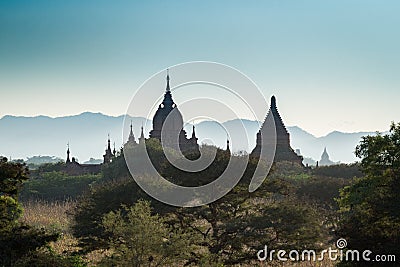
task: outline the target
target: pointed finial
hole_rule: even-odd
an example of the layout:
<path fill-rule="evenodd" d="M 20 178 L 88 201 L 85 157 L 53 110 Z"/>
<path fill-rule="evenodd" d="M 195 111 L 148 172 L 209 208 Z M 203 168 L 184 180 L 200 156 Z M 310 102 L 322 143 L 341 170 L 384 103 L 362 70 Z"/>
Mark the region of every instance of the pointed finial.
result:
<path fill-rule="evenodd" d="M 192 131 L 192 138 L 196 138 L 195 130 L 195 126 L 193 122 Z"/>
<path fill-rule="evenodd" d="M 272 96 L 271 99 L 271 107 L 277 108 L 276 107 L 276 100 L 275 96 Z"/>
<path fill-rule="evenodd" d="M 70 155 L 69 142 L 67 144 L 67 156 L 66 163 L 70 163 L 71 162 L 70 159 Z"/>
<path fill-rule="evenodd" d="M 169 82 L 170 84 L 169 70 L 167 67 L 167 75 L 166 80 L 167 78 L 167 84 L 166 91 L 169 92 L 170 90 L 170 86 Z"/>
<path fill-rule="evenodd" d="M 108 150 L 112 151 L 111 150 L 110 138 L 110 134 L 108 134 Z"/>
<path fill-rule="evenodd" d="M 230 143 L 228 133 L 227 136 L 227 147 L 226 149 L 229 153 L 230 151 Z"/>
<path fill-rule="evenodd" d="M 133 128 L 132 119 L 131 122 L 130 127 L 130 131 L 129 135 L 130 137 L 134 136 L 133 132 Z"/>

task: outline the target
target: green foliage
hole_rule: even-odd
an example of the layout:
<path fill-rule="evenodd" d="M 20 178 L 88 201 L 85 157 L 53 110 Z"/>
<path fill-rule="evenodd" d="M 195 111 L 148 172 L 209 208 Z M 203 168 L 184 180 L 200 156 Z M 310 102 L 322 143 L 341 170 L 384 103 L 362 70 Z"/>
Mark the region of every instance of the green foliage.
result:
<path fill-rule="evenodd" d="M 12 197 L 5 195 L 0 195 L 0 235 L 4 235 L 6 233 L 10 232 L 13 228 L 17 226 L 18 222 L 18 218 L 19 219 L 22 213 L 22 208 L 20 204 Z"/>
<path fill-rule="evenodd" d="M 124 155 L 121 151 L 115 158 L 114 157 L 111 163 L 103 165 L 102 168 L 102 178 L 100 182 L 105 182 L 110 181 L 121 178 L 122 177 L 130 177 L 130 174 L 125 161 Z"/>
<path fill-rule="evenodd" d="M 190 247 L 190 236 L 184 234 L 181 230 L 177 230 L 167 225 L 159 215 L 152 215 L 149 202 L 139 201 L 133 206 L 124 208 L 104 215 L 102 221 L 105 231 L 111 234 L 109 243 L 114 255 L 102 262 L 108 266 L 112 265 L 123 266 L 170 266 L 174 263 L 176 264 L 187 255 Z"/>
<path fill-rule="evenodd" d="M 397 254 L 397 258 L 400 253 L 400 167 L 400 124 L 396 125 L 392 124 L 389 134 L 383 136 L 379 134 L 375 136 L 368 136 L 364 137 L 356 149 L 356 155 L 362 158 L 361 165 L 366 177 L 356 179 L 353 184 L 344 188 L 341 192 L 338 201 L 340 208 L 340 236 L 347 239 L 349 248 L 362 250 L 369 249 L 375 254 Z"/>
<path fill-rule="evenodd" d="M 0 195 L 8 195 L 14 197 L 16 196 L 18 192 L 21 187 L 23 182 L 27 180 L 29 172 L 27 168 L 26 168 L 24 164 L 12 162 L 8 162 L 7 158 L 0 156 Z"/>
<path fill-rule="evenodd" d="M 14 266 L 14 264 L 22 258 L 26 257 L 35 253 L 37 249 L 38 249 L 46 245 L 50 242 L 58 240 L 59 235 L 55 233 L 48 233 L 43 230 L 34 229 L 28 226 L 23 224 L 19 224 L 18 226 L 13 227 L 11 231 L 3 234 L 0 238 L 0 266 Z"/>
<path fill-rule="evenodd" d="M 296 191 L 297 195 L 304 197 L 309 199 L 309 202 L 312 201 L 321 205 L 325 208 L 332 209 L 338 209 L 337 202 L 334 200 L 339 197 L 339 190 L 345 186 L 350 184 L 350 179 L 328 177 L 320 176 L 312 176 L 310 179 L 299 181 Z"/>
<path fill-rule="evenodd" d="M 206 155 L 210 156 L 215 154 L 215 158 L 209 166 L 203 170 L 196 172 L 191 172 L 180 169 L 169 163 L 167 163 L 165 159 L 164 162 L 159 169 L 159 173 L 164 177 L 170 181 L 176 184 L 184 186 L 199 186 L 207 184 L 213 181 L 222 175 L 228 165 L 230 158 L 230 154 L 226 153 L 226 151 L 220 149 L 213 146 L 205 145 L 200 148 L 202 155 Z M 174 161 L 179 166 L 184 166 L 185 168 L 186 159 L 179 158 Z M 235 156 L 233 160 L 239 160 L 243 161 L 246 159 Z M 196 157 L 196 154 L 189 154 L 191 155 L 186 155 L 186 157 Z M 200 160 L 197 164 L 201 165 L 203 162 Z M 207 161 L 207 156 L 205 156 L 203 161 Z M 191 169 L 188 165 L 186 169 Z M 193 164 L 191 163 L 186 163 L 187 164 Z M 203 165 L 207 166 L 206 164 Z"/>
<path fill-rule="evenodd" d="M 319 248 L 321 238 L 326 239 L 327 229 L 323 229 L 324 225 L 320 211 L 296 195 L 300 181 L 311 180 L 306 170 L 299 165 L 288 163 L 275 164 L 272 173 L 258 190 L 252 193 L 248 193 L 248 185 L 258 161 L 251 158 L 240 183 L 226 196 L 211 204 L 196 208 L 175 208 L 153 200 L 130 178 L 125 169 L 117 174 L 123 163 L 122 154 L 106 167 L 109 175 L 113 175 L 112 181 L 95 185 L 89 193 L 82 198 L 74 212 L 74 235 L 79 238 L 85 251 L 108 248 L 112 239 L 112 247 L 118 251 L 113 257 L 122 265 L 124 260 L 138 253 L 125 251 L 133 248 L 131 244 L 127 249 L 127 241 L 115 240 L 115 236 L 123 236 L 127 232 L 132 236 L 131 230 L 119 231 L 113 234 L 112 229 L 125 229 L 130 222 L 127 218 L 126 213 L 138 214 L 144 211 L 126 209 L 120 210 L 121 205 L 132 207 L 141 199 L 149 200 L 157 217 L 173 229 L 180 229 L 182 235 L 194 237 L 190 240 L 190 252 L 182 262 L 189 264 L 211 266 L 248 263 L 255 259 L 255 253 L 266 244 L 274 248 Z M 210 167 L 199 173 L 184 172 L 167 163 L 159 143 L 149 141 L 147 149 L 153 160 L 157 159 L 157 167 L 163 176 L 177 183 L 188 185 L 198 185 L 207 183 L 219 176 L 225 170 L 231 156 L 223 150 L 216 149 L 216 158 Z M 131 154 L 140 166 L 141 158 L 131 147 L 123 149 L 132 149 Z M 205 146 L 203 152 L 210 153 L 216 148 Z M 243 156 L 235 156 L 233 160 L 240 161 L 245 160 Z M 139 228 L 141 223 L 135 221 Z"/>
<path fill-rule="evenodd" d="M 121 179 L 107 182 L 92 187 L 90 191 L 81 198 L 73 212 L 74 218 L 72 229 L 74 236 L 80 239 L 82 248 L 84 251 L 88 251 L 100 248 L 106 248 L 108 245 L 107 241 L 110 237 L 109 233 L 105 232 L 101 224 L 102 217 L 109 212 L 118 210 L 122 205 L 131 206 L 135 204 L 140 199 L 150 200 L 150 197 L 144 192 L 140 188 L 132 178 Z M 164 204 L 159 202 L 154 202 L 153 206 L 157 212 L 162 214 L 169 211 L 173 208 Z"/>
<path fill-rule="evenodd" d="M 18 226 L 18 220 L 22 213 L 22 209 L 20 205 L 17 200 L 17 195 L 20 188 L 23 182 L 28 179 L 28 171 L 24 164 L 12 162 L 8 162 L 7 158 L 0 157 L 0 236 L 4 237 L 14 229 L 14 228 Z"/>
<path fill-rule="evenodd" d="M 319 248 L 317 242 L 322 234 L 321 224 L 316 210 L 306 203 L 286 195 L 290 186 L 284 181 L 272 178 L 264 183 L 260 189 L 253 193 L 249 193 L 246 185 L 240 184 L 224 197 L 217 201 L 200 207 L 188 209 L 183 208 L 175 211 L 177 224 L 186 229 L 191 229 L 200 234 L 202 238 L 198 240 L 198 245 L 204 249 L 192 252 L 193 257 L 189 260 L 198 266 L 205 258 L 209 258 L 209 264 L 220 262 L 229 266 L 237 264 L 249 263 L 255 259 L 256 252 L 265 245 L 274 249 L 284 249 Z"/>
<path fill-rule="evenodd" d="M 130 257 L 137 254 L 129 252 L 135 246 L 125 240 L 135 235 L 130 231 L 138 231 L 135 227 L 130 225 L 129 213 L 135 214 L 143 212 L 129 208 L 121 209 L 121 205 L 125 207 L 134 207 L 141 198 L 149 202 L 156 217 L 141 219 L 146 220 L 157 218 L 171 229 L 181 229 L 181 234 L 193 236 L 193 244 L 180 264 L 200 266 L 218 266 L 251 263 L 255 258 L 256 252 L 265 245 L 274 249 L 318 249 L 327 243 L 334 224 L 330 213 L 336 208 L 332 199 L 338 196 L 338 189 L 346 183 L 344 179 L 316 176 L 300 165 L 282 161 L 273 165 L 272 171 L 259 189 L 252 193 L 248 193 L 248 186 L 258 162 L 255 158 L 250 158 L 248 165 L 238 185 L 224 197 L 213 203 L 195 208 L 175 208 L 151 199 L 136 183 L 130 176 L 125 163 L 124 155 L 122 153 L 103 169 L 103 183 L 98 183 L 82 198 L 74 212 L 74 220 L 73 231 L 75 236 L 80 239 L 82 248 L 86 251 L 109 248 L 111 239 L 111 246 L 116 252 L 112 258 L 105 259 L 104 264 L 124 265 L 126 261 L 138 261 Z M 225 169 L 230 159 L 230 155 L 222 150 L 207 146 L 202 147 L 204 153 L 216 152 L 216 158 L 208 168 L 198 173 L 185 172 L 168 163 L 158 141 L 149 139 L 146 144 L 147 151 L 159 172 L 169 180 L 181 185 L 192 186 L 205 184 L 217 178 Z M 124 149 L 136 162 L 140 167 L 143 157 L 134 147 L 125 146 Z M 244 156 L 234 156 L 232 160 L 236 162 L 246 161 Z M 139 230 L 140 223 L 135 221 Z M 174 151 L 167 151 L 173 156 Z M 143 256 L 144 262 L 148 256 Z M 149 239 L 156 238 L 156 234 Z"/>
<path fill-rule="evenodd" d="M 23 212 L 17 200 L 18 195 L 18 191 L 22 184 L 28 177 L 28 171 L 22 163 L 8 162 L 6 158 L 0 158 L 0 266 L 13 266 L 16 261 L 35 251 L 37 249 L 49 243 L 49 242 L 57 240 L 58 236 L 57 234 L 51 234 L 47 233 L 42 230 L 37 230 L 17 221 Z"/>
<path fill-rule="evenodd" d="M 65 162 L 63 162 L 59 161 L 61 162 L 51 163 L 46 163 L 42 164 L 38 167 L 36 172 L 34 173 L 42 174 L 40 173 L 53 172 L 58 172 L 62 170 L 66 166 Z"/>
<path fill-rule="evenodd" d="M 378 132 L 376 136 L 364 136 L 361 142 L 356 148 L 356 156 L 362 158 L 361 165 L 363 172 L 369 175 L 382 175 L 389 171 L 393 175 L 400 175 L 400 123 L 396 125 L 397 124 L 392 123 L 390 129 L 390 133 L 386 135 L 382 135 Z"/>
<path fill-rule="evenodd" d="M 88 265 L 78 256 L 65 256 L 56 254 L 50 250 L 41 249 L 27 255 L 16 261 L 13 265 L 15 267 L 28 267 L 32 266 L 39 267 L 85 267 Z"/>
<path fill-rule="evenodd" d="M 59 200 L 71 199 L 75 199 L 86 191 L 88 191 L 91 183 L 95 182 L 101 178 L 101 174 L 95 175 L 88 174 L 84 175 L 74 176 L 69 175 L 62 172 L 57 172 L 54 171 L 50 172 L 45 172 L 40 174 L 39 176 L 24 183 L 20 198 L 26 200 L 31 198 L 35 198 L 52 201 Z"/>
<path fill-rule="evenodd" d="M 351 179 L 355 177 L 361 177 L 364 175 L 363 174 L 358 163 L 355 163 L 351 164 L 340 164 L 328 166 L 321 166 L 312 170 L 313 175 L 329 177 L 342 178 Z"/>

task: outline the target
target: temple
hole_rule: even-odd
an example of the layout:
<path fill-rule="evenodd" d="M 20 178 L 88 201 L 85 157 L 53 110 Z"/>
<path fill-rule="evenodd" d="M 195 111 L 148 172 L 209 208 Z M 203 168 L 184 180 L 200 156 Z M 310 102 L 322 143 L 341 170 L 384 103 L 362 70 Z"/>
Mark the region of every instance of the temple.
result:
<path fill-rule="evenodd" d="M 136 145 L 137 144 L 135 138 L 133 131 L 133 127 L 132 122 L 131 120 L 130 128 L 130 132 L 129 134 L 127 143 L 132 145 Z"/>
<path fill-rule="evenodd" d="M 227 135 L 226 147 L 226 151 L 230 154 L 231 154 L 230 147 L 230 142 L 228 137 Z"/>
<path fill-rule="evenodd" d="M 64 172 L 70 175 L 76 175 L 93 174 L 97 174 L 101 172 L 101 164 L 81 164 L 76 161 L 75 157 L 70 158 L 70 153 L 71 155 L 70 148 L 69 144 L 68 142 L 67 149 L 67 158 L 65 164 L 65 166 L 61 166 L 59 170 Z"/>
<path fill-rule="evenodd" d="M 103 156 L 104 161 L 103 162 L 104 164 L 109 163 L 113 160 L 112 159 L 115 155 L 115 143 L 114 146 L 114 151 L 111 151 L 110 137 L 108 135 L 108 145 L 106 151 L 105 149 L 105 154 Z"/>
<path fill-rule="evenodd" d="M 319 164 L 317 165 L 322 166 L 328 166 L 338 164 L 341 162 L 334 162 L 331 160 L 330 159 L 329 155 L 327 151 L 326 147 L 325 147 L 320 159 Z"/>
<path fill-rule="evenodd" d="M 177 106 L 173 101 L 170 86 L 170 77 L 167 69 L 166 86 L 163 100 L 160 104 L 153 118 L 153 128 L 150 132 L 150 137 L 159 140 L 162 144 L 174 149 L 179 150 L 185 155 L 191 154 L 198 155 L 200 154 L 197 135 L 193 124 L 191 136 L 189 139 L 186 132 L 183 128 L 183 117 Z M 103 158 L 103 162 L 98 164 L 80 164 L 74 157 L 70 158 L 70 148 L 68 143 L 67 154 L 67 158 L 64 165 L 61 170 L 71 175 L 92 174 L 96 174 L 101 172 L 101 167 L 112 162 L 117 156 L 114 142 L 114 148 L 112 151 L 110 136 L 108 136 L 107 144 Z M 139 144 L 144 144 L 146 140 L 144 133 L 143 124 L 141 127 L 141 132 L 139 138 L 136 140 L 133 130 L 132 120 L 131 122 L 129 135 L 125 144 L 123 145 L 135 146 Z M 229 139 L 227 139 L 227 152 L 231 153 L 230 148 Z"/>
<path fill-rule="evenodd" d="M 276 100 L 275 96 L 271 96 L 271 105 L 267 117 L 258 133 L 257 132 L 256 146 L 251 153 L 251 156 L 256 157 L 260 157 L 262 141 L 265 145 L 269 144 L 265 142 L 271 142 L 271 139 L 269 138 L 267 133 L 269 129 L 266 123 L 267 119 L 272 116 L 274 120 L 276 133 L 276 148 L 275 153 L 274 162 L 284 161 L 288 161 L 297 163 L 302 165 L 303 158 L 295 153 L 290 144 L 290 136 L 287 130 L 277 109 Z"/>
<path fill-rule="evenodd" d="M 159 106 L 153 118 L 153 129 L 150 133 L 150 138 L 156 138 L 165 145 L 172 148 L 181 150 L 183 152 L 199 152 L 199 148 L 196 135 L 194 125 L 193 127 L 192 134 L 191 138 L 187 138 L 187 134 L 183 127 L 183 118 L 177 106 L 173 101 L 171 92 L 170 87 L 170 80 L 169 73 L 167 73 L 166 81 L 167 80 L 166 88 L 163 101 Z"/>

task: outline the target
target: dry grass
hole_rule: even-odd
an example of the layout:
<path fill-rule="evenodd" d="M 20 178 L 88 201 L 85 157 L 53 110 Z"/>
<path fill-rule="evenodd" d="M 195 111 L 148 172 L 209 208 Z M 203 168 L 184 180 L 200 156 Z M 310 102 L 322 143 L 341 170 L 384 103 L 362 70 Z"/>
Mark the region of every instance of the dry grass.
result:
<path fill-rule="evenodd" d="M 69 254 L 78 250 L 78 240 L 72 235 L 71 228 L 71 219 L 72 219 L 68 213 L 74 209 L 76 205 L 76 202 L 69 200 L 61 202 L 57 201 L 53 202 L 38 200 L 31 200 L 21 204 L 23 205 L 24 211 L 22 218 L 24 222 L 34 227 L 42 228 L 48 231 L 55 231 L 61 233 L 62 237 L 56 242 L 52 242 L 50 245 L 56 254 Z M 85 256 L 84 259 L 88 262 L 89 266 L 94 266 L 108 253 L 105 251 L 94 251 Z"/>
<path fill-rule="evenodd" d="M 75 207 L 76 203 L 73 201 L 68 200 L 63 202 L 56 201 L 54 202 L 50 202 L 38 200 L 30 200 L 22 204 L 24 209 L 23 217 L 23 221 L 34 227 L 44 228 L 47 230 L 56 230 L 66 234 L 70 232 L 70 223 L 71 221 L 66 212 L 71 210 Z"/>
<path fill-rule="evenodd" d="M 37 200 L 30 200 L 22 204 L 24 209 L 23 217 L 22 218 L 25 223 L 37 228 L 42 228 L 48 231 L 53 231 L 61 233 L 62 237 L 56 242 L 52 242 L 50 245 L 56 253 L 61 254 L 69 253 L 78 250 L 78 241 L 72 235 L 70 229 L 71 223 L 71 219 L 67 213 L 74 208 L 76 204 L 75 202 L 69 200 L 61 202 L 58 201 L 52 202 Z"/>

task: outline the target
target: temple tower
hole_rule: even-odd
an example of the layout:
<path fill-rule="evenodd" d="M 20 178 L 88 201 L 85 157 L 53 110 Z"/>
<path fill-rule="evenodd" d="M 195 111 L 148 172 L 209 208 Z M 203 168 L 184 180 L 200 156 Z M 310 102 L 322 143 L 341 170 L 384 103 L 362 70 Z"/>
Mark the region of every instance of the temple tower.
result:
<path fill-rule="evenodd" d="M 141 127 L 141 134 L 139 138 L 139 144 L 144 144 L 145 140 L 144 133 L 143 124 Z"/>
<path fill-rule="evenodd" d="M 226 147 L 226 151 L 229 153 L 231 153 L 230 148 L 230 142 L 228 137 L 227 136 Z"/>
<path fill-rule="evenodd" d="M 130 126 L 130 131 L 128 139 L 128 143 L 134 145 L 136 145 L 137 144 L 134 136 L 133 129 L 132 120 Z"/>
<path fill-rule="evenodd" d="M 67 157 L 66 162 L 67 164 L 71 163 L 70 156 L 69 142 L 67 145 Z"/>
<path fill-rule="evenodd" d="M 104 158 L 103 162 L 104 164 L 109 163 L 111 162 L 114 155 L 113 154 L 111 148 L 110 136 L 108 134 L 108 145 L 106 151 L 105 149 L 105 154 L 103 156 L 103 160 Z"/>
<path fill-rule="evenodd" d="M 320 159 L 319 164 L 321 166 L 328 166 L 336 164 L 339 164 L 336 162 L 334 162 L 330 160 L 330 157 L 327 151 L 326 147 L 325 147 Z"/>
<path fill-rule="evenodd" d="M 272 96 L 270 108 L 267 116 L 273 116 L 274 121 L 275 125 L 276 135 L 276 148 L 274 160 L 275 162 L 282 161 L 289 161 L 298 163 L 302 165 L 302 157 L 296 154 L 290 145 L 290 136 L 287 130 L 277 109 L 276 100 L 275 96 Z M 265 120 L 263 124 L 257 135 L 256 146 L 251 153 L 251 156 L 256 157 L 260 156 L 261 151 L 262 137 L 264 142 L 269 142 L 267 134 L 264 134 L 268 131 L 267 126 Z"/>
<path fill-rule="evenodd" d="M 170 87 L 170 80 L 169 73 L 167 73 L 166 81 L 167 80 L 166 88 L 163 101 L 159 106 L 154 116 L 153 121 L 153 129 L 150 133 L 150 138 L 156 138 L 161 142 L 162 137 L 165 145 L 174 148 L 179 148 L 182 152 L 187 151 L 193 151 L 198 152 L 199 148 L 197 142 L 197 138 L 196 138 L 194 129 L 193 127 L 192 138 L 188 139 L 186 131 L 183 128 L 183 119 L 182 115 L 177 106 L 173 101 L 171 92 Z"/>

